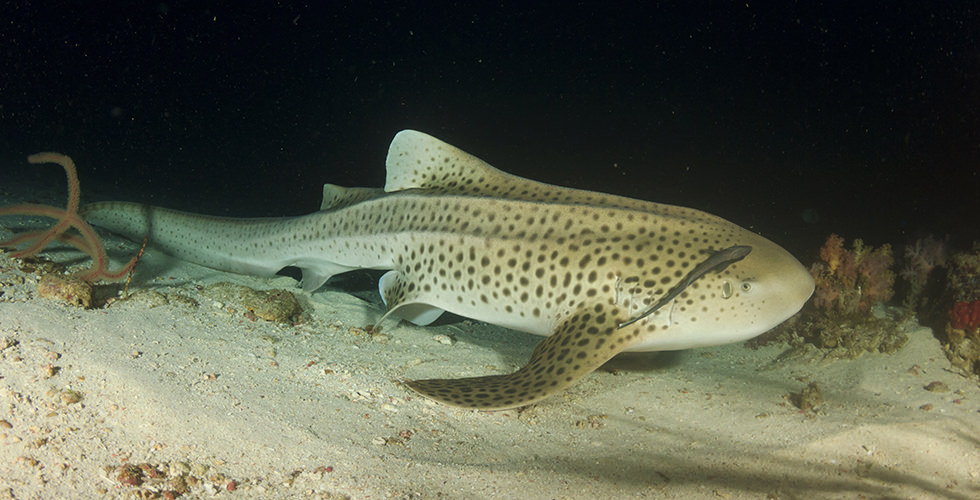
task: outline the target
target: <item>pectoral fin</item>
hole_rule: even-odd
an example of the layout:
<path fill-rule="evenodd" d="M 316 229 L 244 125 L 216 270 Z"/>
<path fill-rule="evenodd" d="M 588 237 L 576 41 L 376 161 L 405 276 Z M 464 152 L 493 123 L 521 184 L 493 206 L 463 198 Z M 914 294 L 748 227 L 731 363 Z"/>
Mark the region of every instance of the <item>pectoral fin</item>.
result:
<path fill-rule="evenodd" d="M 639 327 L 619 328 L 614 316 L 617 311 L 604 312 L 601 304 L 593 308 L 583 309 L 560 324 L 555 333 L 538 344 L 529 361 L 523 368 L 512 374 L 455 379 L 432 379 L 409 381 L 406 385 L 426 397 L 452 406 L 485 410 L 499 410 L 527 405 L 541 400 L 562 390 L 600 366 L 621 351 L 637 341 L 639 337 Z"/>

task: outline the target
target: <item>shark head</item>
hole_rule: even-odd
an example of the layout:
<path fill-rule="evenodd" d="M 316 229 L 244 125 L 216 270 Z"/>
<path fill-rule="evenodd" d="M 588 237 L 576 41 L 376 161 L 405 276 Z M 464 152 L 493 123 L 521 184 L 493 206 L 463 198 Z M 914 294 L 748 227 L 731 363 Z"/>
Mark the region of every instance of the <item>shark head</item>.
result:
<path fill-rule="evenodd" d="M 554 241 L 538 240 L 539 256 L 504 254 L 503 261 L 569 262 L 568 267 L 557 266 L 559 281 L 544 281 L 543 303 L 529 301 L 509 315 L 484 307 L 452 312 L 540 335 L 550 335 L 581 308 L 613 306 L 617 308 L 611 315 L 626 338 L 620 345 L 627 351 L 671 350 L 716 345 L 745 340 L 766 332 L 799 311 L 815 289 L 813 279 L 799 261 L 777 244 L 717 216 L 699 210 L 550 185 L 522 178 L 496 169 L 480 159 L 432 137 L 412 130 L 398 133 L 389 149 L 386 192 L 421 190 L 471 196 L 476 199 L 501 198 L 535 203 L 522 207 L 521 214 L 553 205 L 560 218 L 549 220 L 548 226 L 556 230 Z M 726 260 L 723 252 L 739 247 L 752 248 L 747 254 Z M 424 308 L 413 308 L 410 320 L 433 317 Z M 559 301 L 565 291 L 575 294 L 581 288 L 580 301 Z M 536 316 L 533 308 L 550 309 L 550 314 Z M 609 228 L 608 238 L 595 234 Z M 513 288 L 510 295 L 520 297 L 521 291 Z M 568 228 L 568 234 L 559 235 L 559 228 Z M 501 216 L 501 209 L 492 209 L 496 216 Z M 544 268 L 546 276 L 553 268 Z"/>
<path fill-rule="evenodd" d="M 743 230 L 738 239 L 740 244 L 751 246 L 752 250 L 746 256 L 717 272 L 705 273 L 669 303 L 665 305 L 647 320 L 648 332 L 651 326 L 656 326 L 650 334 L 643 336 L 643 340 L 628 350 L 637 351 L 673 350 L 718 345 L 747 340 L 773 328 L 799 311 L 814 291 L 814 281 L 807 269 L 794 257 L 781 247 L 753 233 Z"/>

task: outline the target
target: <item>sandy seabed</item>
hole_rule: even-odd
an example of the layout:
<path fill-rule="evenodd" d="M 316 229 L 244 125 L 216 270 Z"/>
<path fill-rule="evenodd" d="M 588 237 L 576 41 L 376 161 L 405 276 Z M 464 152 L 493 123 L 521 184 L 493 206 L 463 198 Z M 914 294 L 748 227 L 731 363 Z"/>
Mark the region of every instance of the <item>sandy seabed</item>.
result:
<path fill-rule="evenodd" d="M 910 342 L 894 355 L 865 355 L 854 361 L 774 363 L 786 345 L 751 350 L 740 344 L 672 353 L 622 356 L 562 394 L 523 410 L 484 412 L 454 409 L 419 398 L 398 382 L 403 379 L 470 376 L 514 371 L 526 361 L 539 337 L 466 320 L 425 329 L 391 319 L 377 332 L 365 331 L 383 313 L 379 303 L 331 286 L 312 294 L 301 293 L 292 277 L 262 279 L 223 273 L 173 259 L 151 248 L 141 259 L 132 288 L 143 293 L 98 309 L 82 309 L 37 296 L 37 277 L 3 254 L 0 264 L 0 499 L 106 498 L 407 499 L 563 498 L 980 499 L 980 390 L 976 381 L 952 373 L 937 341 L 926 328 L 910 329 Z M 307 313 L 302 323 L 285 325 L 253 319 L 237 304 L 220 302 L 201 293 L 209 284 L 228 281 L 259 289 L 292 289 Z M 815 411 L 801 412 L 789 399 L 813 381 L 819 385 L 825 402 Z M 109 237 L 109 252 L 121 262 L 138 245 Z M 54 261 L 88 265 L 78 252 L 54 249 L 46 254 Z M 932 381 L 947 385 L 945 393 L 925 390 Z M 5 218 L 4 227 L 16 228 L 19 222 Z"/>

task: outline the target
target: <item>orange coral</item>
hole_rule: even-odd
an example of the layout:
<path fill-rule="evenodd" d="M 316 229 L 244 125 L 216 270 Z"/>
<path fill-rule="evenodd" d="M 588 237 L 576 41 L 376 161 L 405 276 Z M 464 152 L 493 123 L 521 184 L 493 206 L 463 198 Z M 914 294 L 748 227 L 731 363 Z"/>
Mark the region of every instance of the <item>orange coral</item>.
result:
<path fill-rule="evenodd" d="M 836 271 L 841 262 L 841 256 L 846 252 L 843 247 L 844 239 L 840 236 L 832 233 L 828 238 L 823 246 L 820 250 L 820 257 L 827 265 L 830 271 L 832 272 Z"/>
<path fill-rule="evenodd" d="M 868 313 L 875 304 L 888 301 L 892 298 L 895 275 L 891 270 L 894 261 L 890 246 L 886 245 L 876 249 L 865 246 L 861 240 L 855 240 L 849 249 L 844 248 L 844 239 L 832 233 L 820 251 L 822 262 L 816 262 L 811 266 L 810 271 L 815 281 L 814 303 L 819 308 L 846 314 L 858 312 Z"/>
<path fill-rule="evenodd" d="M 108 259 L 103 244 L 91 226 L 77 215 L 80 195 L 80 187 L 74 163 L 69 156 L 48 152 L 35 154 L 28 157 L 28 161 L 33 164 L 52 163 L 61 165 L 65 170 L 67 176 L 69 192 L 67 208 L 63 209 L 47 205 L 31 204 L 19 204 L 0 208 L 0 216 L 13 215 L 41 216 L 56 219 L 55 225 L 46 230 L 28 232 L 0 242 L 0 247 L 13 248 L 26 243 L 26 246 L 12 253 L 13 258 L 34 255 L 56 239 L 63 241 L 83 251 L 92 258 L 93 264 L 90 268 L 80 273 L 78 278 L 89 282 L 118 279 L 126 275 L 135 265 L 139 256 L 135 256 L 124 267 L 117 271 L 108 271 Z M 66 233 L 71 227 L 78 231 L 78 235 Z"/>

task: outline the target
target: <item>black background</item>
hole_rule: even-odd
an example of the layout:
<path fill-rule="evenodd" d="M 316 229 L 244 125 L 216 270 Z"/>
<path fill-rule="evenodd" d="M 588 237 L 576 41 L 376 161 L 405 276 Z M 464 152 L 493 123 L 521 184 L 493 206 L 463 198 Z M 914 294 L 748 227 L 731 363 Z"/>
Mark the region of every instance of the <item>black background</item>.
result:
<path fill-rule="evenodd" d="M 72 156 L 79 165 L 84 200 L 114 197 L 209 213 L 246 216 L 303 214 L 318 208 L 321 184 L 382 186 L 387 143 L 398 130 L 412 128 L 430 133 L 515 174 L 544 181 L 703 209 L 761 233 L 808 260 L 831 231 L 875 244 L 902 244 L 927 233 L 952 236 L 961 247 L 980 237 L 980 9 L 971 2 L 703 2 L 590 3 L 476 2 L 402 4 L 325 2 L 19 2 L 4 4 L 0 34 L 0 156 L 4 178 L 64 186 L 59 169 L 29 167 L 25 155 L 52 149 Z"/>

